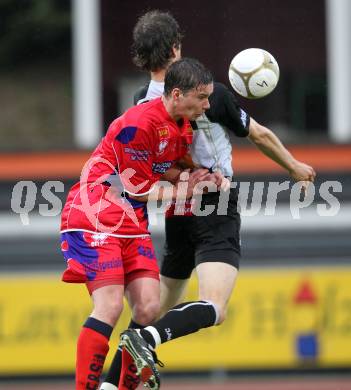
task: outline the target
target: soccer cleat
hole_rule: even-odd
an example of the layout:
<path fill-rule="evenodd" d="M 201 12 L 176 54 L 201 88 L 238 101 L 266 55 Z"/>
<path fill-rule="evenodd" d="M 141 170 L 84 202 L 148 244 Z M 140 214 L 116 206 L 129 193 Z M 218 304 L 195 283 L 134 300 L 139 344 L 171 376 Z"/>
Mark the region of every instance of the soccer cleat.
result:
<path fill-rule="evenodd" d="M 120 377 L 119 386 L 118 385 L 119 390 L 135 390 L 138 386 L 141 381 L 140 377 L 137 374 L 137 369 L 132 356 L 130 354 L 126 349 L 122 349 L 122 365 Z"/>
<path fill-rule="evenodd" d="M 146 342 L 138 333 L 135 329 L 128 329 L 121 334 L 121 343 L 131 355 L 134 361 L 138 375 L 145 386 L 152 390 L 158 390 L 160 387 L 160 377 L 158 371 L 155 366 L 155 362 L 151 351 L 148 346 Z"/>
<path fill-rule="evenodd" d="M 156 352 L 153 350 L 151 350 L 152 356 L 155 363 L 156 364 L 160 366 L 161 368 L 164 367 L 164 363 L 158 359 Z"/>

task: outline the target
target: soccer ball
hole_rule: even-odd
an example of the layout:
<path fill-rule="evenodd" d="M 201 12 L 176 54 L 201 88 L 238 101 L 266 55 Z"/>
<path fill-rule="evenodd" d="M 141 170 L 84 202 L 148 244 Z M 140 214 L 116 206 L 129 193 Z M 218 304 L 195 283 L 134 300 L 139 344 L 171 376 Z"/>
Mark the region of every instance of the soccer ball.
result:
<path fill-rule="evenodd" d="M 261 98 L 271 93 L 277 85 L 279 78 L 279 67 L 277 62 L 273 56 L 268 52 L 262 49 L 255 48 L 251 48 L 239 52 L 231 61 L 229 69 L 229 80 L 234 90 L 242 96 L 251 99 Z"/>

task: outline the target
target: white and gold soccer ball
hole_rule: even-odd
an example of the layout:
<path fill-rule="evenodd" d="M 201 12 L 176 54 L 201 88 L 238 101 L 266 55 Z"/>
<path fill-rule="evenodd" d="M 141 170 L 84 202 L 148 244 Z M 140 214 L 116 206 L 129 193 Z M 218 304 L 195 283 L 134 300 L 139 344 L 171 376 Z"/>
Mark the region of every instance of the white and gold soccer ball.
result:
<path fill-rule="evenodd" d="M 279 67 L 277 62 L 273 56 L 268 52 L 262 49 L 256 48 L 249 48 L 238 53 L 231 61 L 229 69 L 229 79 L 232 86 L 235 91 L 242 96 L 251 99 L 256 99 L 261 98 L 271 93 L 277 85 L 279 78 Z"/>

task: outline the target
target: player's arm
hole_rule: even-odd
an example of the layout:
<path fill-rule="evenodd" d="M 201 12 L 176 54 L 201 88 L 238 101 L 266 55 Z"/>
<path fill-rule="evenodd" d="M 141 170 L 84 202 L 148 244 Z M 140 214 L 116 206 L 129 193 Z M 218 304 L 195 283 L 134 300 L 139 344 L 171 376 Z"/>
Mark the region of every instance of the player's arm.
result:
<path fill-rule="evenodd" d="M 261 125 L 252 118 L 250 120 L 249 133 L 248 137 L 261 152 L 287 170 L 291 176 L 296 181 L 304 181 L 313 182 L 316 174 L 312 167 L 297 160 L 291 154 L 284 146 L 276 135 L 271 130 L 266 127 Z"/>
<path fill-rule="evenodd" d="M 174 185 L 179 179 L 179 177 L 182 172 L 187 169 L 193 170 L 197 169 L 202 168 L 204 168 L 194 163 L 191 158 L 190 153 L 188 153 L 185 155 L 175 163 L 172 167 L 168 169 L 162 177 L 161 180 L 165 180 L 170 182 Z"/>
<path fill-rule="evenodd" d="M 215 121 L 223 125 L 233 132 L 236 136 L 243 137 L 248 137 L 263 153 L 288 171 L 294 180 L 299 181 L 313 181 L 315 176 L 315 172 L 312 167 L 295 159 L 283 145 L 275 134 L 269 129 L 259 124 L 252 118 L 240 107 L 234 94 L 226 87 L 222 84 L 216 82 L 214 92 L 210 97 L 210 102 L 211 106 L 210 111 L 205 113 L 211 121 Z"/>
<path fill-rule="evenodd" d="M 189 176 L 186 186 L 179 184 L 184 182 L 179 180 L 174 184 L 171 184 L 169 178 L 166 173 L 163 177 L 163 182 L 167 180 L 167 186 L 159 182 L 155 183 L 150 191 L 144 195 L 130 194 L 128 196 L 141 202 L 156 201 L 160 200 L 167 201 L 171 201 L 177 199 L 188 199 L 192 197 L 196 191 L 196 185 L 201 182 L 206 181 L 214 182 L 217 186 L 221 186 L 221 178 L 219 178 L 217 173 L 211 173 L 206 169 L 198 169 L 192 172 L 186 170 Z"/>

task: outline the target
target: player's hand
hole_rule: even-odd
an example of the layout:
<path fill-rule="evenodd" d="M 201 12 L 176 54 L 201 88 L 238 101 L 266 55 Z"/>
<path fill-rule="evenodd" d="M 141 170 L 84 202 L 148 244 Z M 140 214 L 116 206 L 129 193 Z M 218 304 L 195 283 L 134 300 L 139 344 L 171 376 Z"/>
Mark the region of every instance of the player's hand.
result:
<path fill-rule="evenodd" d="M 223 176 L 221 172 L 217 171 L 213 173 L 210 173 L 207 175 L 205 180 L 214 183 L 217 187 L 218 190 L 221 190 L 226 191 L 230 189 L 230 182 L 227 178 Z"/>
<path fill-rule="evenodd" d="M 209 181 L 210 175 L 208 169 L 201 168 L 195 170 L 190 173 L 189 174 L 188 186 L 187 193 L 187 198 L 189 198 L 196 194 L 196 185 L 201 182 L 205 181 Z"/>
<path fill-rule="evenodd" d="M 230 189 L 231 181 L 227 178 L 225 177 L 224 176 L 220 186 L 220 190 L 223 191 L 229 191 Z"/>
<path fill-rule="evenodd" d="M 218 171 L 212 173 L 208 173 L 201 176 L 201 180 L 198 182 L 206 182 L 213 183 L 217 188 L 217 190 L 221 190 L 226 191 L 230 189 L 230 181 L 222 175 L 222 173 Z M 196 184 L 193 193 L 196 194 L 207 193 L 209 189 L 205 185 L 204 189 L 202 185 L 201 189 L 197 189 L 197 188 Z"/>
<path fill-rule="evenodd" d="M 316 173 L 312 167 L 306 164 L 299 161 L 296 161 L 293 166 L 293 167 L 290 172 L 291 177 L 296 181 L 298 182 L 302 181 L 303 182 L 314 182 L 315 177 Z"/>
<path fill-rule="evenodd" d="M 195 185 L 207 179 L 209 174 L 208 168 L 207 170 L 202 168 L 192 171 L 188 169 L 183 170 L 181 174 L 179 175 L 179 179 L 177 183 L 176 182 L 176 187 L 177 197 L 183 198 L 190 198 L 193 196 Z M 187 182 L 185 186 L 181 183 Z"/>
<path fill-rule="evenodd" d="M 182 176 L 185 172 L 188 176 L 187 180 L 188 182 L 186 198 L 190 198 L 194 195 L 205 193 L 207 192 L 207 187 L 197 186 L 199 184 L 205 182 L 213 183 L 217 188 L 225 191 L 229 190 L 230 186 L 230 181 L 226 178 L 219 172 L 210 173 L 208 169 L 201 168 L 191 171 L 188 169 L 184 170 L 180 176 L 180 181 L 184 180 L 185 176 Z"/>
<path fill-rule="evenodd" d="M 208 192 L 208 187 L 198 186 L 198 184 L 206 182 L 213 183 L 219 190 L 225 178 L 220 172 L 216 172 L 210 173 L 208 169 L 201 168 L 195 170 L 190 174 L 189 178 L 188 193 L 188 197 L 191 197 L 192 195 L 196 195 Z"/>
<path fill-rule="evenodd" d="M 216 188 L 220 188 L 222 182 L 224 178 L 224 177 L 220 172 L 216 171 L 217 172 L 209 173 L 207 176 L 205 180 L 213 183 L 218 187 Z"/>
<path fill-rule="evenodd" d="M 228 191 L 230 188 L 230 180 L 217 171 L 212 174 L 216 180 L 215 184 L 217 185 L 218 190 L 224 191 Z"/>
<path fill-rule="evenodd" d="M 183 170 L 178 167 L 179 166 L 176 166 L 169 168 L 162 176 L 160 180 L 161 181 L 168 181 L 173 184 L 175 184 L 179 181 L 179 177 Z"/>
<path fill-rule="evenodd" d="M 300 182 L 301 186 L 301 190 L 306 194 L 307 194 L 308 187 L 310 183 L 313 183 L 316 176 L 316 173 L 314 169 L 310 166 L 306 164 L 299 161 L 296 161 L 293 168 L 290 172 L 291 177 L 297 182 Z"/>

